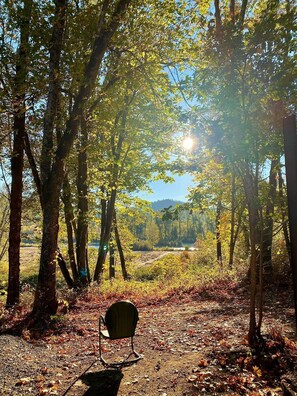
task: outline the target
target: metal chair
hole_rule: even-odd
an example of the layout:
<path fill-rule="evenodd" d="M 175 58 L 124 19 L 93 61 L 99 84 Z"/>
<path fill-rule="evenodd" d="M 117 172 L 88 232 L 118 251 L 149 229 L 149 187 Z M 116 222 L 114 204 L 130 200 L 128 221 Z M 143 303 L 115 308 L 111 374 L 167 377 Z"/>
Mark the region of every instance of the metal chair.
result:
<path fill-rule="evenodd" d="M 137 323 L 139 319 L 138 311 L 135 305 L 128 301 L 120 301 L 111 305 L 107 311 L 105 317 L 100 316 L 99 321 L 99 356 L 100 360 L 104 366 L 119 368 L 118 367 L 131 365 L 139 361 L 142 357 L 135 350 L 133 340 Z M 113 340 L 131 337 L 131 347 L 132 351 L 125 359 L 118 362 L 108 362 L 103 358 L 102 349 L 101 337 L 102 338 Z M 102 330 L 102 326 L 106 326 L 106 330 Z M 130 359 L 132 355 L 135 358 Z"/>

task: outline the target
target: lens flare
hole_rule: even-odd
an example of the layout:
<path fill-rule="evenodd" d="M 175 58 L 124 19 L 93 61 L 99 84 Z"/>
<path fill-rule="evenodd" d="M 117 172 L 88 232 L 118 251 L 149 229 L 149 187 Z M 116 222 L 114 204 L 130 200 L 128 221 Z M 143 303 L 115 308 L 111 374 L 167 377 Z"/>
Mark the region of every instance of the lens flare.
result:
<path fill-rule="evenodd" d="M 193 138 L 189 137 L 187 137 L 182 141 L 182 145 L 185 150 L 190 150 L 192 149 L 194 145 L 194 141 Z"/>

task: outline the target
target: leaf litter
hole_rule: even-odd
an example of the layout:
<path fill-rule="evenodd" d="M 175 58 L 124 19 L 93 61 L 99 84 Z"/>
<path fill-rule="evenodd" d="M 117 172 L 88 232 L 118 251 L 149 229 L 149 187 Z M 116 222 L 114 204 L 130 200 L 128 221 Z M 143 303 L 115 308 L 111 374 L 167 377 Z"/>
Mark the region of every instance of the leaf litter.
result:
<path fill-rule="evenodd" d="M 143 395 L 147 396 L 166 395 L 190 396 L 199 395 L 283 395 L 295 386 L 296 345 L 292 337 L 293 318 L 287 296 L 283 296 L 282 304 L 268 306 L 264 322 L 265 343 L 256 350 L 250 350 L 245 337 L 248 327 L 248 308 L 245 293 L 232 293 L 229 287 L 229 294 L 224 291 L 215 294 L 210 291 L 172 294 L 165 300 L 146 301 L 140 297 L 128 296 L 139 308 L 140 318 L 135 339 L 135 348 L 143 355 L 143 359 L 136 365 L 122 369 L 123 378 L 120 383 L 118 396 Z M 113 301 L 96 296 L 87 300 L 79 299 L 62 320 L 37 336 L 25 329 L 22 337 L 4 334 L 0 336 L 0 395 L 61 395 L 85 369 L 95 362 L 90 371 L 97 372 L 105 370 L 98 360 L 98 318 Z M 126 341 L 121 340 L 116 346 L 106 343 L 104 347 L 105 354 L 120 353 Z M 87 388 L 78 380 L 69 391 L 69 395 L 83 395 Z"/>

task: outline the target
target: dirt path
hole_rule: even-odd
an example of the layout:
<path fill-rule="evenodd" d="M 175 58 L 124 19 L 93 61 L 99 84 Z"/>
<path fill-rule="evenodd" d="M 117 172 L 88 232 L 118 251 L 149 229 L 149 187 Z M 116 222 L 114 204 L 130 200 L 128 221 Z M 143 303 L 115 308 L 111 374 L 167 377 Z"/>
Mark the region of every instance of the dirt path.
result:
<path fill-rule="evenodd" d="M 147 252 L 138 252 L 141 254 L 140 256 L 136 261 L 135 266 L 138 267 L 143 267 L 151 265 L 154 262 L 161 259 L 166 256 L 170 254 L 173 254 L 180 255 L 180 252 L 170 251 L 149 251 Z"/>
<path fill-rule="evenodd" d="M 248 364 L 249 352 L 244 338 L 248 323 L 248 308 L 245 299 L 225 290 L 220 296 L 196 295 L 175 296 L 169 300 L 150 305 L 138 302 L 140 319 L 135 340 L 135 348 L 143 355 L 143 359 L 136 365 L 124 369 L 120 372 L 105 370 L 97 360 L 97 340 L 99 312 L 104 312 L 107 306 L 100 306 L 92 301 L 78 301 L 54 333 L 50 331 L 36 342 L 6 335 L 0 336 L 0 395 L 62 395 L 75 379 L 89 367 L 92 362 L 96 361 L 83 380 L 77 380 L 66 395 L 71 396 L 93 395 L 116 396 L 130 396 L 134 395 L 153 396 L 188 396 L 205 394 L 216 395 L 281 395 L 280 380 L 281 369 L 277 375 L 269 371 L 269 377 L 263 368 L 254 368 L 254 363 Z M 293 309 L 283 300 L 279 306 L 274 302 L 274 309 L 266 311 L 264 332 L 270 328 L 279 329 L 282 325 L 282 330 L 288 337 L 292 336 Z M 29 339 L 30 333 L 24 333 L 24 337 Z M 117 354 L 119 346 L 112 346 Z M 94 378 L 98 390 L 92 385 Z M 106 386 L 102 392 L 101 386 Z"/>

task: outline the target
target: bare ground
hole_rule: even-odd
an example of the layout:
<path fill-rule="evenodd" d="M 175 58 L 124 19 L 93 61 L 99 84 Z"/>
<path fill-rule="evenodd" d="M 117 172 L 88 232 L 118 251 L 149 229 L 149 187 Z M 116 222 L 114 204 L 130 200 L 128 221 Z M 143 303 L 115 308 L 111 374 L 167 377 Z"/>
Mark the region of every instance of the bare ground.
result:
<path fill-rule="evenodd" d="M 209 291 L 191 292 L 187 294 L 173 295 L 162 301 L 134 301 L 139 308 L 140 318 L 135 339 L 135 347 L 143 355 L 143 359 L 136 365 L 125 368 L 121 371 L 105 369 L 98 360 L 98 317 L 112 301 L 104 301 L 92 298 L 79 299 L 62 321 L 52 328 L 34 335 L 25 330 L 22 338 L 6 334 L 0 335 L 0 395 L 64 395 L 69 387 L 67 395 L 72 396 L 88 395 L 119 396 L 145 395 L 150 396 L 168 396 L 173 395 L 186 396 L 210 394 L 215 395 L 268 395 L 297 394 L 284 392 L 295 386 L 290 378 L 294 378 L 296 353 L 295 344 L 290 340 L 293 336 L 293 312 L 286 290 L 278 290 L 278 296 L 269 291 L 266 300 L 270 301 L 265 314 L 264 333 L 274 333 L 274 340 L 269 340 L 269 349 L 263 350 L 263 359 L 256 360 L 247 345 L 245 337 L 248 326 L 248 309 L 245 290 L 235 290 L 235 286 L 224 285 L 221 289 Z M 105 345 L 107 355 L 120 353 L 118 349 L 123 348 L 124 340 L 115 345 Z M 287 337 L 284 343 L 280 333 Z"/>

